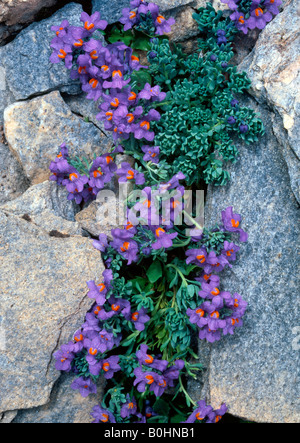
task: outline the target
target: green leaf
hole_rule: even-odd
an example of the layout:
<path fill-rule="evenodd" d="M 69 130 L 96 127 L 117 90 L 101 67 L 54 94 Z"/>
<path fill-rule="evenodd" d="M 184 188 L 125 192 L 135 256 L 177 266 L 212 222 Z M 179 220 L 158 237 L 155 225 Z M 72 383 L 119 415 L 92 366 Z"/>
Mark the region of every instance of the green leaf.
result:
<path fill-rule="evenodd" d="M 157 260 L 155 260 L 150 267 L 146 273 L 148 278 L 151 283 L 154 283 L 159 280 L 162 276 L 163 275 L 162 270 L 161 262 Z"/>

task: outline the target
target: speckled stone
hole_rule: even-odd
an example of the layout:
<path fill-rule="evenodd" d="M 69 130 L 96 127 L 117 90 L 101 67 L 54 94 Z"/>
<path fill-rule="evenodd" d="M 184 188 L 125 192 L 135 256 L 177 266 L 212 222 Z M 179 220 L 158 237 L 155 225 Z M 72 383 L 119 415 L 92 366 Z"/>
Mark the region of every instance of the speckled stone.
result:
<path fill-rule="evenodd" d="M 93 279 L 98 280 L 104 269 L 99 252 L 92 247 L 91 240 L 82 237 L 58 238 L 50 236 L 32 223 L 17 216 L 8 215 L 0 210 L 0 292 L 1 296 L 0 315 L 1 329 L 5 336 L 5 346 L 0 349 L 0 412 L 12 411 L 37 407 L 48 403 L 53 386 L 61 373 L 55 369 L 52 355 L 61 345 L 71 339 L 92 303 L 87 296 L 86 281 Z"/>
<path fill-rule="evenodd" d="M 20 216 L 49 233 L 68 236 L 73 235 L 82 235 L 82 230 L 79 224 L 75 222 L 75 213 L 79 210 L 77 205 L 73 201 L 67 200 L 68 192 L 65 187 L 59 186 L 54 182 L 47 181 L 40 184 L 35 185 L 31 187 L 21 196 L 1 206 L 2 210 L 7 213 Z"/>
<path fill-rule="evenodd" d="M 28 101 L 15 103 L 5 109 L 4 118 L 5 135 L 11 150 L 17 157 L 24 170 L 27 177 L 34 185 L 48 179 L 50 175 L 49 166 L 59 151 L 59 146 L 64 142 L 68 145 L 70 156 L 80 155 L 92 158 L 94 153 L 100 155 L 107 151 L 107 137 L 92 123 L 87 123 L 83 119 L 72 113 L 69 107 L 62 98 L 59 92 L 54 92 Z"/>
<path fill-rule="evenodd" d="M 23 170 L 19 162 L 11 152 L 6 144 L 0 142 L 0 205 L 8 201 L 18 197 L 29 187 L 29 182 L 25 175 Z"/>
<path fill-rule="evenodd" d="M 49 403 L 43 406 L 28 410 L 20 411 L 17 416 L 13 421 L 13 423 L 44 423 L 55 424 L 59 423 L 66 424 L 70 423 L 83 424 L 91 423 L 93 419 L 90 414 L 94 406 L 100 404 L 105 383 L 104 379 L 100 378 L 97 387 L 97 395 L 93 394 L 84 399 L 80 394 L 79 391 L 74 391 L 69 387 L 74 379 L 74 376 L 67 374 L 63 374 L 55 385 L 51 394 L 51 399 Z"/>
<path fill-rule="evenodd" d="M 260 35 L 254 49 L 250 55 L 244 59 L 240 66 L 241 71 L 245 69 L 252 83 L 251 93 L 255 96 L 259 102 L 268 104 L 280 118 L 274 120 L 274 131 L 279 141 L 288 166 L 292 189 L 300 204 L 300 145 L 299 141 L 300 107 L 300 39 L 299 33 L 300 23 L 300 15 L 299 2 L 293 0 L 285 1 L 284 10 L 271 21 Z"/>
<path fill-rule="evenodd" d="M 266 128 L 266 136 L 258 143 L 247 147 L 239 146 L 241 156 L 237 164 L 230 166 L 232 178 L 228 186 L 220 188 L 209 187 L 206 208 L 206 224 L 210 226 L 220 219 L 220 213 L 228 206 L 233 206 L 235 212 L 242 214 L 243 219 L 242 226 L 249 234 L 248 244 L 242 244 L 238 259 L 233 265 L 232 269 L 221 274 L 221 282 L 223 290 L 240 293 L 249 304 L 246 314 L 243 328 L 237 330 L 234 336 L 225 336 L 221 341 L 210 346 L 201 343 L 200 358 L 204 347 L 210 351 L 210 356 L 206 361 L 206 386 L 198 396 L 206 396 L 208 401 L 216 408 L 224 401 L 228 405 L 230 414 L 255 422 L 286 423 L 295 423 L 300 421 L 299 384 L 299 352 L 293 344 L 295 328 L 300 326 L 299 276 L 299 261 L 297 255 L 297 247 L 299 243 L 299 217 L 298 206 L 291 189 L 288 170 L 277 141 L 273 134 L 271 114 L 269 110 L 256 106 L 256 111 L 261 111 Z"/>
<path fill-rule="evenodd" d="M 0 66 L 4 69 L 6 78 L 7 88 L 13 96 L 15 100 L 24 100 L 36 94 L 46 93 L 56 89 L 73 94 L 80 92 L 80 85 L 70 79 L 69 73 L 62 63 L 54 65 L 48 60 L 53 50 L 50 47 L 50 43 L 55 35 L 51 30 L 52 26 L 60 24 L 64 19 L 68 19 L 71 25 L 80 26 L 80 16 L 82 12 L 82 8 L 80 4 L 70 3 L 49 18 L 33 24 L 24 29 L 12 42 L 0 48 Z M 2 95 L 7 94 L 2 91 Z"/>

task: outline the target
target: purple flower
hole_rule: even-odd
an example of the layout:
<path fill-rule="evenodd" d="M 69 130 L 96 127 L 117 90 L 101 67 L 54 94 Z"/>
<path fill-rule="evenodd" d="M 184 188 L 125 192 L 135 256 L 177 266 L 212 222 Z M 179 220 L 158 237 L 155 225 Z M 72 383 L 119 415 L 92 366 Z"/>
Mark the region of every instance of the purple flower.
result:
<path fill-rule="evenodd" d="M 75 332 L 73 339 L 75 341 L 74 346 L 74 353 L 78 353 L 78 352 L 82 351 L 83 347 L 84 347 L 83 344 L 84 337 L 83 337 L 81 329 Z"/>
<path fill-rule="evenodd" d="M 72 46 L 69 45 L 62 42 L 53 42 L 55 43 L 51 43 L 51 46 L 54 50 L 50 57 L 50 62 L 54 64 L 61 63 L 59 62 L 64 61 L 67 68 L 67 69 L 71 69 L 72 67 L 73 56 L 72 54 L 73 50 Z"/>
<path fill-rule="evenodd" d="M 144 155 L 143 159 L 145 162 L 149 162 L 150 161 L 153 163 L 158 164 L 159 162 L 159 156 L 160 150 L 159 146 L 153 146 L 155 147 L 148 146 L 144 146 L 141 148 L 145 155 Z"/>
<path fill-rule="evenodd" d="M 91 415 L 95 420 L 92 422 L 96 424 L 99 423 L 116 423 L 116 421 L 112 413 L 108 410 L 106 410 L 97 405 L 93 409 Z"/>
<path fill-rule="evenodd" d="M 99 239 L 99 241 L 95 240 L 93 242 L 93 247 L 98 250 L 102 252 L 105 252 L 108 246 L 108 242 L 107 235 L 105 234 L 100 234 Z"/>
<path fill-rule="evenodd" d="M 252 7 L 253 9 L 247 22 L 249 29 L 255 29 L 253 28 L 264 29 L 266 25 L 266 24 L 272 20 L 272 14 L 267 10 L 264 12 L 262 8 L 258 7 L 258 4 L 253 3 Z"/>
<path fill-rule="evenodd" d="M 159 86 L 155 86 L 153 87 L 148 83 L 147 82 L 143 90 L 138 94 L 138 98 L 147 100 L 151 102 L 157 101 L 161 102 L 162 101 L 166 98 L 166 93 L 162 92 Z"/>
<path fill-rule="evenodd" d="M 236 123 L 236 119 L 232 116 L 230 116 L 227 118 L 227 122 L 232 125 Z"/>
<path fill-rule="evenodd" d="M 264 3 L 264 8 L 265 8 L 274 15 L 276 15 L 280 12 L 278 8 L 282 3 L 282 1 L 280 0 L 265 0 Z"/>
<path fill-rule="evenodd" d="M 233 209 L 232 207 L 228 207 L 225 211 L 222 211 L 222 219 L 225 230 L 229 232 L 239 232 L 240 236 L 240 241 L 245 243 L 248 239 L 248 234 L 245 232 L 240 228 L 241 216 L 238 214 L 233 214 Z"/>
<path fill-rule="evenodd" d="M 70 372 L 71 368 L 71 365 L 73 361 L 75 356 L 74 353 L 74 343 L 72 342 L 67 343 L 69 344 L 62 345 L 60 350 L 54 353 L 53 355 L 56 360 L 56 364 L 55 366 L 58 371 L 61 371 Z"/>
<path fill-rule="evenodd" d="M 138 245 L 132 238 L 134 234 L 126 229 L 113 229 L 111 232 L 113 237 L 113 241 L 110 246 L 118 251 L 118 253 L 128 260 L 128 265 L 138 260 L 138 251 L 139 253 Z"/>
<path fill-rule="evenodd" d="M 119 356 L 112 356 L 107 359 L 101 361 L 102 370 L 104 371 L 104 376 L 106 379 L 110 379 L 113 378 L 115 372 L 117 372 L 121 370 L 121 368 L 118 363 L 119 361 Z"/>
<path fill-rule="evenodd" d="M 215 410 L 211 413 L 210 413 L 208 417 L 210 419 L 205 423 L 218 423 L 222 418 L 224 416 L 228 409 L 225 403 L 221 405 L 221 406 L 219 409 Z"/>
<path fill-rule="evenodd" d="M 167 368 L 169 364 L 168 361 L 164 360 L 160 360 L 155 358 L 149 354 L 148 353 L 148 346 L 144 344 L 142 344 L 139 351 L 137 351 L 136 355 L 140 365 L 145 365 L 157 370 L 164 372 Z"/>
<path fill-rule="evenodd" d="M 230 19 L 234 22 L 237 29 L 241 31 L 245 34 L 249 33 L 248 32 L 248 20 L 246 20 L 245 16 L 243 13 L 236 10 L 233 14 L 230 15 Z"/>
<path fill-rule="evenodd" d="M 101 284 L 96 285 L 94 281 L 88 281 L 87 284 L 90 290 L 87 294 L 89 298 L 94 299 L 99 306 L 103 306 L 105 304 L 106 300 L 106 295 L 108 291 L 108 289 L 103 281 Z"/>
<path fill-rule="evenodd" d="M 126 403 L 123 404 L 120 414 L 122 418 L 127 418 L 132 415 L 135 415 L 137 411 L 137 403 L 134 397 L 133 396 L 131 400 L 130 397 L 127 393 L 127 399 Z"/>
<path fill-rule="evenodd" d="M 205 401 L 198 401 L 198 406 L 188 418 L 184 423 L 194 423 L 198 421 L 202 422 L 213 412 L 213 408 L 211 406 L 207 405 Z"/>
<path fill-rule="evenodd" d="M 69 175 L 68 179 L 63 180 L 62 184 L 63 184 L 70 193 L 74 193 L 75 192 L 80 193 L 84 190 L 84 185 L 88 183 L 88 177 L 86 176 L 81 176 L 78 171 L 74 168 L 72 168 L 72 172 Z"/>
<path fill-rule="evenodd" d="M 239 129 L 241 133 L 247 133 L 249 129 L 248 125 L 246 124 L 241 124 L 239 127 Z"/>
<path fill-rule="evenodd" d="M 131 318 L 130 319 L 134 324 L 135 328 L 139 331 L 143 331 L 145 328 L 145 323 L 147 323 L 150 319 L 150 318 L 147 314 L 147 312 L 145 308 L 142 308 L 131 314 Z"/>
<path fill-rule="evenodd" d="M 148 5 L 148 9 L 151 13 L 154 24 L 156 28 L 156 34 L 161 35 L 171 32 L 171 26 L 175 24 L 175 20 L 172 16 L 170 19 L 166 20 L 164 16 L 160 15 L 159 9 L 158 5 L 154 4 L 155 3 L 151 3 Z"/>
<path fill-rule="evenodd" d="M 159 185 L 159 190 L 161 194 L 162 194 L 170 190 L 170 189 L 174 189 L 176 188 L 181 192 L 182 190 L 182 196 L 184 192 L 184 187 L 179 185 L 179 180 L 184 180 L 185 178 L 185 176 L 181 171 L 174 176 L 173 175 L 172 179 L 167 182 Z"/>
<path fill-rule="evenodd" d="M 161 117 L 159 113 L 159 112 L 154 109 L 151 109 L 148 114 L 147 116 L 143 117 L 142 118 L 140 122 L 138 124 L 134 125 L 134 134 L 135 138 L 139 140 L 144 138 L 151 143 L 154 139 L 155 135 L 153 131 L 152 132 L 150 131 L 151 125 L 151 121 L 159 121 Z"/>
<path fill-rule="evenodd" d="M 98 29 L 105 30 L 108 24 L 108 22 L 104 20 L 100 20 L 100 14 L 99 12 L 95 12 L 94 14 L 90 16 L 85 12 L 84 11 L 81 15 L 80 21 L 83 22 L 85 30 L 89 32 L 91 34 L 97 30 Z"/>
<path fill-rule="evenodd" d="M 225 241 L 224 244 L 224 248 L 221 253 L 222 254 L 225 256 L 228 261 L 235 261 L 236 259 L 236 251 L 237 253 L 240 249 L 241 248 L 233 243 L 229 243 L 228 241 Z"/>
<path fill-rule="evenodd" d="M 175 239 L 178 235 L 178 233 L 174 233 L 168 234 L 163 228 L 159 227 L 155 228 L 151 227 L 151 230 L 154 230 L 156 240 L 152 245 L 152 249 L 157 250 L 163 248 L 167 249 L 173 246 L 173 239 Z"/>
<path fill-rule="evenodd" d="M 75 390 L 79 390 L 81 396 L 85 398 L 89 396 L 87 395 L 93 394 L 97 394 L 97 389 L 96 385 L 92 382 L 90 378 L 86 378 L 80 377 L 73 381 L 71 385 L 71 389 Z"/>
<path fill-rule="evenodd" d="M 139 14 L 135 11 L 132 10 L 128 8 L 124 8 L 122 11 L 122 15 L 123 14 L 120 20 L 119 19 L 120 23 L 124 24 L 124 31 L 126 31 L 130 29 L 135 25 L 139 23 L 140 19 Z"/>
<path fill-rule="evenodd" d="M 126 162 L 122 162 L 121 166 L 122 167 L 118 169 L 116 173 L 119 177 L 119 183 L 125 183 L 128 181 L 135 181 L 136 185 L 141 185 L 145 183 L 145 179 L 144 174 L 139 172 L 132 168 L 130 164 Z"/>
<path fill-rule="evenodd" d="M 198 249 L 191 249 L 187 251 L 186 252 L 186 256 L 188 257 L 186 261 L 187 264 L 191 264 L 191 263 L 195 264 L 200 267 L 203 267 L 206 273 L 209 273 L 212 266 L 216 265 L 218 261 L 215 252 L 213 251 L 208 254 L 205 248 L 202 248 Z"/>
<path fill-rule="evenodd" d="M 149 386 L 149 390 L 155 393 L 156 397 L 160 397 L 164 392 L 167 386 L 167 382 L 163 376 L 155 372 L 148 371 L 144 372 L 140 366 L 134 370 L 134 374 L 136 378 L 134 382 L 134 386 L 138 385 L 137 386 L 138 392 L 145 392 L 147 384 Z"/>

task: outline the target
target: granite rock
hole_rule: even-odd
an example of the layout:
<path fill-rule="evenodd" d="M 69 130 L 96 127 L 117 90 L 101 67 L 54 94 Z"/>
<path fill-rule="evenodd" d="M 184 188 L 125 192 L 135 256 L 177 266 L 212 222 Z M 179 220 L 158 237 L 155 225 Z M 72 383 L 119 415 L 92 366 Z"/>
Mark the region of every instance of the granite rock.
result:
<path fill-rule="evenodd" d="M 35 185 L 31 187 L 22 195 L 18 198 L 1 206 L 2 211 L 10 214 L 17 215 L 39 227 L 54 236 L 59 235 L 66 236 L 81 235 L 82 231 L 78 223 L 75 222 L 75 215 L 78 210 L 74 202 L 67 200 L 68 191 L 63 187 L 58 186 L 55 182 L 46 181 L 40 184 Z"/>
<path fill-rule="evenodd" d="M 94 153 L 101 154 L 107 151 L 107 137 L 96 127 L 91 123 L 87 123 L 83 119 L 72 113 L 70 109 L 63 99 L 58 91 L 28 101 L 15 103 L 6 108 L 4 115 L 4 121 L 5 135 L 11 150 L 17 157 L 24 170 L 27 177 L 34 185 L 48 179 L 50 174 L 49 165 L 58 153 L 59 147 L 62 143 L 66 143 L 72 156 L 79 155 L 92 156 Z"/>
<path fill-rule="evenodd" d="M 73 334 L 81 323 L 92 302 L 87 296 L 86 281 L 99 278 L 104 269 L 99 252 L 92 247 L 91 241 L 82 237 L 58 238 L 50 236 L 32 223 L 15 216 L 0 211 L 0 287 L 1 299 L 0 316 L 1 330 L 5 337 L 2 341 L 5 345 L 0 348 L 0 389 L 1 395 L 0 412 L 13 411 L 32 408 L 47 404 L 51 400 L 50 396 L 53 386 L 61 374 L 55 369 L 52 354 L 60 345 L 72 339 Z"/>
<path fill-rule="evenodd" d="M 18 197 L 29 187 L 29 182 L 25 175 L 23 170 L 21 166 L 18 161 L 9 149 L 6 143 L 4 138 L 2 138 L 4 143 L 0 142 L 0 205 L 8 201 Z"/>
<path fill-rule="evenodd" d="M 55 423 L 64 424 L 72 423 L 81 424 L 86 424 L 91 423 L 93 419 L 90 414 L 94 406 L 100 404 L 104 386 L 104 380 L 100 378 L 97 386 L 98 390 L 97 395 L 92 394 L 85 398 L 82 397 L 79 392 L 70 389 L 70 385 L 75 377 L 68 374 L 63 374 L 56 383 L 51 394 L 50 402 L 43 406 L 19 412 L 13 423 L 46 423 L 51 424 Z"/>
<path fill-rule="evenodd" d="M 54 25 L 59 24 L 65 19 L 68 19 L 71 25 L 79 26 L 82 9 L 80 4 L 70 3 L 49 18 L 33 24 L 24 29 L 13 41 L 0 48 L 0 77 L 6 78 L 6 87 L 4 91 L 0 86 L 0 115 L 3 111 L 3 103 L 8 100 L 7 96 L 13 95 L 13 101 L 26 99 L 35 95 L 46 93 L 56 89 L 72 94 L 76 94 L 80 92 L 80 85 L 70 79 L 69 73 L 63 64 L 54 65 L 50 63 L 49 58 L 52 51 L 50 47 L 50 43 L 54 35 L 50 28 Z"/>
<path fill-rule="evenodd" d="M 274 130 L 277 135 L 289 168 L 290 178 L 293 191 L 299 203 L 300 201 L 300 186 L 299 175 L 300 169 L 299 165 L 300 157 L 299 132 L 300 116 L 300 36 L 299 32 L 300 24 L 300 9 L 297 1 L 291 0 L 285 3 L 284 10 L 270 22 L 260 35 L 253 51 L 240 65 L 240 69 L 246 71 L 252 83 L 251 92 L 260 103 L 266 103 L 282 118 L 274 120 Z"/>
<path fill-rule="evenodd" d="M 222 188 L 209 188 L 206 206 L 206 223 L 209 227 L 219 220 L 221 211 L 228 206 L 233 206 L 235 212 L 242 214 L 243 218 L 242 227 L 250 234 L 248 243 L 242 244 L 238 259 L 231 269 L 222 274 L 221 282 L 223 290 L 240 293 L 249 304 L 243 327 L 232 336 L 223 337 L 221 341 L 210 346 L 202 342 L 200 348 L 200 359 L 203 353 L 206 358 L 205 364 L 207 368 L 205 386 L 198 395 L 206 398 L 215 407 L 219 407 L 222 402 L 226 402 L 230 414 L 255 422 L 286 423 L 295 423 L 300 421 L 299 386 L 299 352 L 293 344 L 293 331 L 300 325 L 299 278 L 299 262 L 297 256 L 297 246 L 299 242 L 299 219 L 298 206 L 290 187 L 288 170 L 277 141 L 273 134 L 271 112 L 261 106 L 256 106 L 256 110 L 261 112 L 266 128 L 266 135 L 260 142 L 247 147 L 243 145 L 239 146 L 240 158 L 237 164 L 230 167 L 232 177 L 230 184 Z M 255 107 L 253 101 L 250 106 Z"/>

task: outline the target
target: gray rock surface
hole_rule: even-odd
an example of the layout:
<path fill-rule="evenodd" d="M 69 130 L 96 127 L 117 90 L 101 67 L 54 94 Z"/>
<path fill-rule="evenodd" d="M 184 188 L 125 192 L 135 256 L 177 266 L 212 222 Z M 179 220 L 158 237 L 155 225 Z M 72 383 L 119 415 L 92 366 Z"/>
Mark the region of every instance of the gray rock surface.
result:
<path fill-rule="evenodd" d="M 80 17 L 82 10 L 81 4 L 70 3 L 56 13 L 51 17 L 40 22 L 34 23 L 25 29 L 10 43 L 5 46 L 0 48 L 0 77 L 2 85 L 5 77 L 6 87 L 4 90 L 0 87 L 0 116 L 8 102 L 26 99 L 35 95 L 49 92 L 55 89 L 73 94 L 80 93 L 80 86 L 75 82 L 70 79 L 68 71 L 64 68 L 63 64 L 54 65 L 50 63 L 49 58 L 52 51 L 50 47 L 50 43 L 54 35 L 50 28 L 54 25 L 60 24 L 66 17 L 73 26 L 80 25 Z M 9 97 L 13 96 L 13 100 Z"/>
<path fill-rule="evenodd" d="M 15 103 L 5 109 L 4 119 L 5 135 L 11 150 L 17 157 L 24 170 L 27 177 L 34 185 L 48 179 L 50 174 L 49 167 L 50 162 L 54 159 L 59 151 L 59 147 L 62 143 L 66 142 L 71 156 L 80 155 L 91 156 L 95 153 L 100 154 L 107 152 L 107 145 L 108 139 L 100 130 L 91 123 L 87 123 L 81 118 L 71 112 L 70 108 L 66 104 L 58 91 L 28 101 Z"/>
<path fill-rule="evenodd" d="M 98 405 L 101 401 L 104 385 L 104 380 L 100 378 L 97 386 L 98 390 L 97 395 L 90 395 L 86 398 L 81 397 L 80 392 L 70 389 L 70 385 L 74 379 L 74 376 L 64 373 L 56 383 L 52 391 L 50 402 L 46 405 L 28 410 L 20 411 L 17 416 L 13 421 L 13 423 L 41 423 L 58 424 L 78 423 L 76 424 L 90 423 L 94 419 L 89 415 L 94 406 Z"/>
<path fill-rule="evenodd" d="M 298 206 L 290 186 L 287 166 L 272 130 L 272 121 L 269 110 L 257 106 L 256 110 L 262 112 L 262 118 L 266 126 L 266 135 L 260 142 L 248 147 L 240 146 L 240 159 L 237 164 L 230 167 L 232 175 L 231 184 L 222 188 L 209 188 L 206 209 L 206 225 L 212 225 L 218 221 L 222 210 L 229 206 L 234 206 L 234 212 L 242 214 L 244 220 L 242 226 L 249 234 L 249 242 L 242 245 L 238 260 L 228 272 L 222 274 L 221 282 L 224 290 L 240 293 L 249 304 L 243 328 L 237 331 L 233 337 L 224 337 L 221 341 L 210 346 L 201 343 L 200 358 L 204 354 L 207 368 L 205 386 L 200 395 L 205 395 L 214 407 L 225 401 L 229 408 L 229 413 L 251 421 L 277 423 L 295 423 L 300 421 L 299 386 L 299 352 L 294 345 L 294 328 L 300 326 L 299 277 L 299 262 L 297 256 L 297 245 L 299 245 L 299 217 Z"/>
<path fill-rule="evenodd" d="M 2 204 L 21 195 L 29 186 L 29 182 L 25 175 L 23 170 L 21 166 L 18 161 L 9 149 L 6 143 L 4 138 L 2 138 L 4 143 L 0 142 L 0 204 Z"/>
<path fill-rule="evenodd" d="M 92 246 L 90 240 L 77 236 L 66 238 L 58 238 L 50 236 L 32 223 L 17 216 L 7 214 L 0 210 L 0 284 L 1 302 L 0 311 L 1 333 L 5 336 L 0 349 L 0 390 L 1 394 L 0 413 L 36 407 L 47 404 L 50 400 L 51 391 L 60 374 L 55 368 L 52 358 L 53 352 L 62 344 L 72 339 L 73 334 L 81 323 L 92 302 L 87 297 L 86 281 L 99 278 L 104 268 L 98 252 Z"/>
<path fill-rule="evenodd" d="M 1 209 L 7 213 L 19 216 L 31 221 L 35 225 L 41 228 L 52 235 L 57 235 L 61 234 L 66 236 L 75 235 L 81 235 L 82 231 L 78 223 L 75 222 L 75 215 L 78 209 L 74 202 L 67 200 L 68 191 L 63 187 L 59 186 L 54 182 L 47 181 L 40 184 L 32 186 L 22 195 L 18 198 L 1 206 Z"/>
<path fill-rule="evenodd" d="M 300 154 L 299 135 L 300 113 L 300 36 L 299 32 L 300 26 L 300 16 L 299 3 L 294 0 L 288 0 L 285 5 L 283 12 L 274 18 L 261 34 L 253 51 L 240 65 L 240 70 L 246 70 L 252 82 L 251 92 L 259 102 L 268 104 L 280 118 L 274 118 L 274 131 L 279 141 L 288 166 L 292 189 L 300 204 Z"/>

